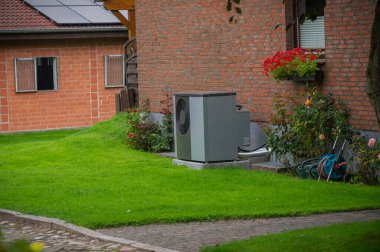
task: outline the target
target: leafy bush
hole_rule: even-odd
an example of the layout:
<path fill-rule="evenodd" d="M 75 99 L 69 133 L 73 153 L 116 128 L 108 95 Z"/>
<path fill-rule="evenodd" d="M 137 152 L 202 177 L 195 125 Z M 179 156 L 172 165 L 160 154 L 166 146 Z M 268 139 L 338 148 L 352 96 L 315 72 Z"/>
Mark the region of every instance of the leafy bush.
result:
<path fill-rule="evenodd" d="M 298 77 L 314 75 L 318 68 L 316 60 L 319 56 L 319 53 L 309 52 L 311 51 L 306 51 L 300 48 L 296 48 L 291 50 L 283 52 L 278 52 L 272 57 L 266 59 L 263 64 L 264 68 L 264 74 L 268 76 L 270 75 L 276 80 L 284 80 L 290 77 L 295 76 L 300 76 Z"/>
<path fill-rule="evenodd" d="M 27 241 L 23 240 L 15 240 L 11 242 L 7 243 L 3 242 L 4 238 L 0 229 L 0 252 L 38 252 L 42 251 L 45 245 L 41 242 L 33 242 L 29 244 Z"/>
<path fill-rule="evenodd" d="M 149 152 L 160 152 L 169 151 L 171 148 L 172 135 L 167 132 L 167 123 L 162 126 L 157 123 L 152 122 L 149 117 L 150 113 L 148 106 L 148 102 L 140 108 L 136 108 L 132 109 L 127 112 L 128 123 L 127 130 L 127 144 L 134 149 L 141 150 Z"/>
<path fill-rule="evenodd" d="M 352 139 L 352 142 L 350 146 L 353 154 L 352 157 L 352 164 L 354 165 L 355 177 L 355 181 L 371 185 L 379 183 L 377 175 L 378 170 L 380 170 L 380 142 L 373 138 L 372 138 L 367 141 L 365 137 L 359 135 L 355 135 Z"/>
<path fill-rule="evenodd" d="M 305 159 L 318 157 L 329 151 L 335 138 L 338 134 L 345 137 L 351 133 L 351 129 L 348 122 L 348 110 L 339 102 L 333 99 L 331 95 L 325 95 L 314 90 L 304 104 L 295 104 L 297 103 L 294 97 L 278 95 L 277 93 L 274 98 L 274 113 L 271 118 L 271 126 L 266 127 L 267 139 L 267 145 L 272 151 L 276 153 L 282 163 L 289 167 L 298 162 Z"/>
<path fill-rule="evenodd" d="M 166 95 L 165 99 L 161 100 L 160 103 L 162 107 L 162 111 L 161 112 L 163 115 L 162 128 L 161 132 L 164 137 L 166 137 L 168 142 L 169 142 L 170 148 L 170 149 L 174 148 L 174 140 L 173 123 L 172 114 L 173 104 L 173 100 L 171 95 L 167 94 Z"/>

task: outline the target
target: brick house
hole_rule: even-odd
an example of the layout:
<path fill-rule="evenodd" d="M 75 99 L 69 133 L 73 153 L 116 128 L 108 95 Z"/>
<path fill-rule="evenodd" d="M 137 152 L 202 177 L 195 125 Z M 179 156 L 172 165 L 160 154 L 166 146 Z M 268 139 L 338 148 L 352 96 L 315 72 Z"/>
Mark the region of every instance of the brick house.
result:
<path fill-rule="evenodd" d="M 324 49 L 325 57 L 321 66 L 324 72 L 324 81 L 317 87 L 325 93 L 329 92 L 345 101 L 351 110 L 352 124 L 357 129 L 374 132 L 379 130 L 374 110 L 370 103 L 365 90 L 366 74 L 371 33 L 376 0 L 328 0 L 325 8 L 320 11 L 316 22 L 304 24 L 286 32 L 284 27 L 300 8 L 308 8 L 309 0 L 286 1 L 285 7 L 280 0 L 249 0 L 241 1 L 242 15 L 237 18 L 237 24 L 228 24 L 231 13 L 226 12 L 226 0 L 178 1 L 135 0 L 137 42 L 139 49 L 138 55 L 139 71 L 139 89 L 140 101 L 149 98 L 152 110 L 158 112 L 160 108 L 160 100 L 164 99 L 165 95 L 184 90 L 217 90 L 237 92 L 238 103 L 249 109 L 251 113 L 251 120 L 257 122 L 267 122 L 272 111 L 272 97 L 275 92 L 303 90 L 306 85 L 290 81 L 277 82 L 263 75 L 262 62 L 276 52 L 300 46 L 313 49 L 317 48 Z"/>
<path fill-rule="evenodd" d="M 123 45 L 128 39 L 128 31 L 116 18 L 97 3 L 90 0 L 71 1 L 67 0 L 54 1 L 18 0 L 0 1 L 0 132 L 8 132 L 53 129 L 89 126 L 99 121 L 110 119 L 115 113 L 115 95 L 124 85 L 124 75 L 123 60 L 124 50 Z"/>

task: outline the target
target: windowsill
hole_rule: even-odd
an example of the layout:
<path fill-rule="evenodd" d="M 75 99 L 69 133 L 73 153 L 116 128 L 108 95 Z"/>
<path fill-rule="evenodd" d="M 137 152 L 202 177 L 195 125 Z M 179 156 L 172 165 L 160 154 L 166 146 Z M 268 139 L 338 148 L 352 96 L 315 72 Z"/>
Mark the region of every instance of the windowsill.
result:
<path fill-rule="evenodd" d="M 123 88 L 127 86 L 123 85 L 121 86 L 105 86 L 106 89 L 111 88 Z"/>
<path fill-rule="evenodd" d="M 321 58 L 316 60 L 317 64 L 322 65 L 324 65 L 326 63 L 326 59 L 325 58 Z"/>
<path fill-rule="evenodd" d="M 16 93 L 37 93 L 52 92 L 57 92 L 58 90 L 58 89 L 56 90 L 36 90 L 20 91 L 16 91 Z"/>
<path fill-rule="evenodd" d="M 38 90 L 35 92 L 50 92 L 59 91 L 56 89 L 52 89 L 48 90 Z"/>
<path fill-rule="evenodd" d="M 320 48 L 318 49 L 314 49 L 315 51 L 320 53 L 320 55 L 318 59 L 316 60 L 317 64 L 322 65 L 324 65 L 326 63 L 325 50 L 324 48 Z"/>

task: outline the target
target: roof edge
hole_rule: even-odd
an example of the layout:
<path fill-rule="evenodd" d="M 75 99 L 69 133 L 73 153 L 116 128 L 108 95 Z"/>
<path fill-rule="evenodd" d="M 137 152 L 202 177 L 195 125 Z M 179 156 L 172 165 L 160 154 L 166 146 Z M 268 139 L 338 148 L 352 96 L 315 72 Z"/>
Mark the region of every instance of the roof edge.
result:
<path fill-rule="evenodd" d="M 129 30 L 125 27 L 120 27 L 114 28 L 105 27 L 103 28 L 58 28 L 38 29 L 22 29 L 4 30 L 0 30 L 0 34 L 36 34 L 57 33 L 77 33 L 75 32 L 81 33 L 86 32 L 84 33 L 99 32 L 122 32 L 127 31 Z"/>

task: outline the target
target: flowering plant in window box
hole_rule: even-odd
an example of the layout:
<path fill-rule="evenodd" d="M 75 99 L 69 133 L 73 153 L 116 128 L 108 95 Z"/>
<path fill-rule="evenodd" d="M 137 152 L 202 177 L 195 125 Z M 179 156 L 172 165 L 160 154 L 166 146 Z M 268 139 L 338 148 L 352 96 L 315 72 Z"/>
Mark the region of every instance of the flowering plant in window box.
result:
<path fill-rule="evenodd" d="M 276 80 L 294 80 L 303 81 L 316 80 L 321 74 L 318 67 L 317 62 L 318 57 L 320 56 L 320 52 L 313 52 L 305 50 L 301 48 L 297 48 L 282 52 L 278 52 L 272 57 L 266 59 L 263 64 L 264 68 L 263 73 L 267 76 L 272 76 Z"/>

